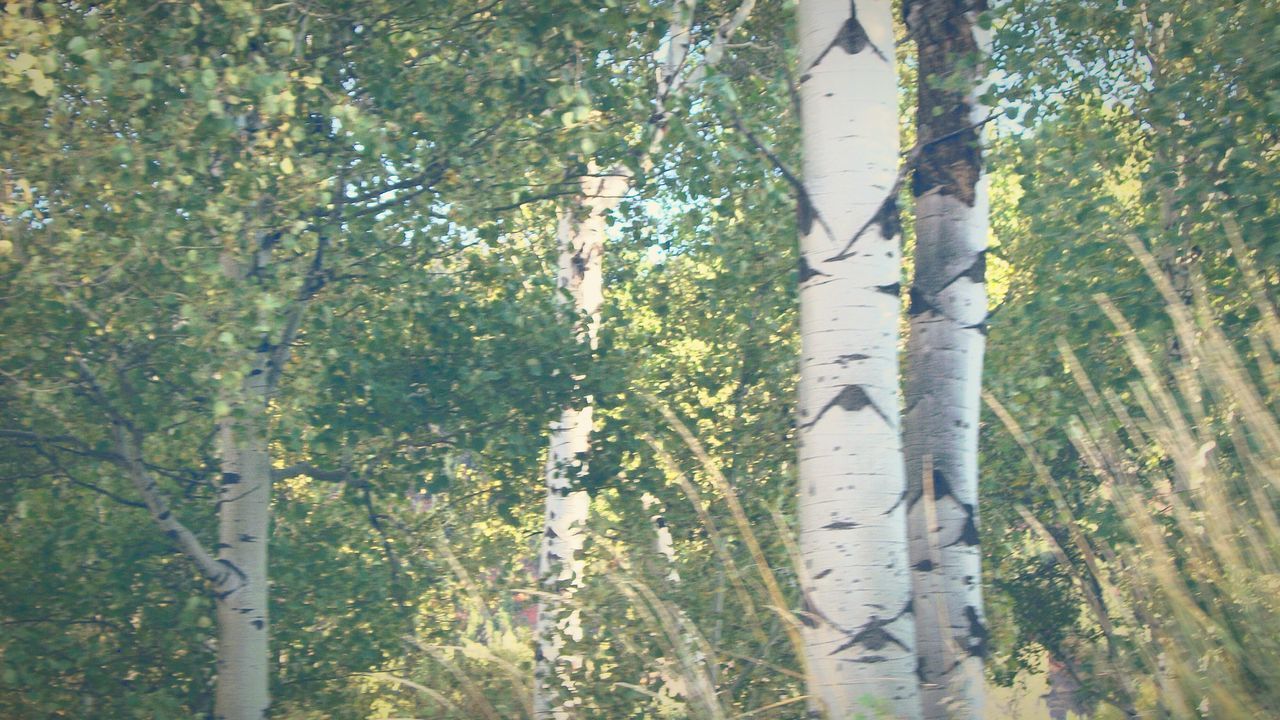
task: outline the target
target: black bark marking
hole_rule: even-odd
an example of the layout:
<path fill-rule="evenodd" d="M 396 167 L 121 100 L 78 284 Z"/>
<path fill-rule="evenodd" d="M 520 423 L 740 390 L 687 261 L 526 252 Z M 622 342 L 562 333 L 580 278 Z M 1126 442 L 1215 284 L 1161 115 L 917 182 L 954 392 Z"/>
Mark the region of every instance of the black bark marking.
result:
<path fill-rule="evenodd" d="M 911 649 L 885 629 L 904 615 L 912 612 L 912 604 L 910 600 L 903 609 L 896 615 L 890 618 L 882 619 L 874 615 L 855 633 L 851 635 L 849 641 L 834 650 L 830 655 L 836 655 L 857 645 L 872 651 L 879 650 L 889 645 L 896 645 L 909 653 Z"/>
<path fill-rule="evenodd" d="M 219 582 L 224 582 L 233 575 L 239 579 L 243 583 L 248 581 L 247 575 L 235 564 L 229 560 L 225 559 L 218 559 L 217 562 L 227 568 L 227 572 L 222 577 Z"/>
<path fill-rule="evenodd" d="M 802 598 L 800 611 L 798 618 L 806 627 L 813 628 L 818 628 L 818 617 L 812 605 L 809 601 L 807 595 Z M 824 576 L 830 573 L 831 569 L 828 569 L 819 576 Z"/>
<path fill-rule="evenodd" d="M 810 70 L 822 62 L 831 50 L 836 47 L 851 55 L 859 54 L 868 47 L 883 61 L 887 61 L 886 55 L 872 43 L 864 28 L 857 18 L 856 7 L 856 0 L 851 0 L 850 16 L 843 24 L 832 41 L 814 61 L 810 66 Z"/>
<path fill-rule="evenodd" d="M 165 521 L 169 519 L 172 515 L 171 511 L 165 510 L 156 516 L 159 521 Z"/>
<path fill-rule="evenodd" d="M 824 525 L 822 529 L 834 530 L 853 529 L 861 526 L 860 524 L 852 521 L 834 521 L 826 525 Z"/>
<path fill-rule="evenodd" d="M 802 236 L 806 236 L 810 234 L 816 215 L 815 209 L 812 204 L 811 200 L 806 193 L 798 193 L 796 209 L 797 225 Z"/>
<path fill-rule="evenodd" d="M 256 619 L 251 621 L 251 625 L 253 625 L 255 629 L 259 630 L 263 630 L 265 627 L 265 621 L 261 619 Z"/>
<path fill-rule="evenodd" d="M 988 336 L 989 332 L 989 325 L 986 321 L 971 325 L 963 326 L 962 329 L 978 331 L 984 337 Z"/>
<path fill-rule="evenodd" d="M 892 506 L 881 515 L 884 516 L 889 515 L 907 500 L 909 494 L 908 490 L 904 489 Z"/>
<path fill-rule="evenodd" d="M 832 573 L 834 569 L 828 568 L 815 575 L 813 579 L 818 580 L 826 577 Z"/>
<path fill-rule="evenodd" d="M 890 426 L 894 425 L 887 414 L 875 404 L 862 386 L 858 385 L 846 385 L 818 414 L 812 421 L 801 426 L 806 429 L 813 426 L 822 419 L 833 406 L 849 412 L 854 412 L 870 407 Z"/>
<path fill-rule="evenodd" d="M 927 682 L 928 680 L 925 670 L 925 663 L 923 658 L 918 658 L 915 671 L 918 679 L 921 683 Z"/>
<path fill-rule="evenodd" d="M 165 532 L 166 536 L 173 540 L 177 540 L 180 534 L 178 530 L 174 529 L 170 529 Z"/>
<path fill-rule="evenodd" d="M 964 508 L 966 515 L 963 528 L 959 537 L 954 541 L 944 547 L 950 547 L 958 545 L 971 546 L 977 546 L 980 542 L 980 537 L 976 522 L 976 513 L 973 504 L 963 503 L 962 506 Z"/>
<path fill-rule="evenodd" d="M 915 570 L 923 572 L 930 572 L 934 570 L 935 566 L 932 560 L 927 558 L 913 565 Z"/>
<path fill-rule="evenodd" d="M 932 311 L 936 312 L 937 308 L 925 297 L 924 293 L 913 285 L 908 292 L 909 299 L 908 310 L 909 317 L 915 317 L 924 313 Z"/>
<path fill-rule="evenodd" d="M 802 256 L 798 262 L 798 284 L 802 285 L 815 277 L 820 276 L 829 277 L 829 274 L 816 270 L 809 264 L 806 258 Z"/>
<path fill-rule="evenodd" d="M 879 226 L 882 238 L 888 241 L 901 235 L 901 227 L 900 216 L 896 194 L 891 194 L 885 200 L 872 218 L 872 222 Z"/>
<path fill-rule="evenodd" d="M 858 353 L 853 353 L 851 354 L 843 355 L 837 358 L 836 361 L 841 367 L 846 366 L 849 362 L 870 359 L 869 355 Z"/>
<path fill-rule="evenodd" d="M 256 541 L 256 537 L 252 535 L 244 533 L 238 535 L 238 540 L 243 543 L 251 543 Z"/>
<path fill-rule="evenodd" d="M 221 485 L 233 485 L 241 483 L 241 476 L 237 473 L 223 473 L 221 477 Z"/>
<path fill-rule="evenodd" d="M 989 632 L 974 606 L 965 606 L 965 615 L 969 623 L 967 650 L 969 655 L 980 658 L 986 658 L 988 651 Z"/>
<path fill-rule="evenodd" d="M 944 497 L 950 497 L 955 498 L 952 486 L 944 473 L 935 468 L 933 472 L 933 492 L 935 501 L 939 500 Z"/>
<path fill-rule="evenodd" d="M 875 287 L 876 291 L 878 292 L 896 297 L 900 296 L 901 286 L 899 282 L 886 285 L 880 285 Z"/>
<path fill-rule="evenodd" d="M 986 260 L 986 250 L 982 250 L 977 252 L 973 261 L 968 267 L 947 281 L 939 288 L 938 292 L 942 292 L 960 279 L 967 279 L 977 284 L 985 284 Z"/>
<path fill-rule="evenodd" d="M 870 227 L 874 225 L 879 227 L 881 237 L 887 241 L 898 236 L 901 231 L 901 227 L 895 187 L 872 216 L 854 235 L 840 252 L 828 260 L 835 261 L 846 259 L 851 256 L 851 252 L 856 243 L 860 240 Z"/>
<path fill-rule="evenodd" d="M 933 498 L 935 503 L 945 497 L 950 497 L 956 499 L 949 481 L 941 471 L 935 468 L 932 473 L 933 483 Z M 907 506 L 910 510 L 923 496 L 923 486 L 921 486 L 918 492 L 912 494 Z"/>

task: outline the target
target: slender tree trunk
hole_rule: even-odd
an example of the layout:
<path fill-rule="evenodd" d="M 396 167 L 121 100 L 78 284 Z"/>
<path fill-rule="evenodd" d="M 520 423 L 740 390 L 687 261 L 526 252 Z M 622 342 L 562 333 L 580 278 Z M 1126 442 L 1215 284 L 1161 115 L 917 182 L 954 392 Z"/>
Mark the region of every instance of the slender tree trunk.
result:
<path fill-rule="evenodd" d="M 915 268 L 910 294 L 910 327 L 904 440 L 909 487 L 908 516 L 924 714 L 927 719 L 983 717 L 983 660 L 987 645 L 981 589 L 981 558 L 978 533 L 978 429 L 987 304 L 984 272 L 988 230 L 988 203 L 979 136 L 984 111 L 976 101 L 981 46 L 975 15 L 986 7 L 983 0 L 909 0 L 904 7 L 908 27 L 919 48 L 918 134 L 923 147 L 912 183 L 917 206 Z"/>
<path fill-rule="evenodd" d="M 253 372 L 243 385 L 242 418 L 224 418 L 217 429 L 222 472 L 219 490 L 219 539 L 217 560 L 230 574 L 226 590 L 215 590 L 218 639 L 217 652 L 217 680 L 214 715 L 220 720 L 263 720 L 269 708 L 268 542 L 271 488 L 271 466 L 267 446 L 266 421 L 268 352 L 258 352 Z"/>
<path fill-rule="evenodd" d="M 564 608 L 582 582 L 584 563 L 580 555 L 589 514 L 589 497 L 578 479 L 586 473 L 592 423 L 592 408 L 589 397 L 582 408 L 564 408 L 559 422 L 553 425 L 545 477 L 548 491 L 544 535 L 539 556 L 539 577 L 548 594 L 539 602 L 535 653 L 534 712 L 536 719 L 571 717 L 573 708 L 572 689 L 565 681 L 566 672 L 579 664 L 581 658 L 561 654 L 568 640 L 581 638 L 578 612 Z M 627 169 L 618 166 L 610 171 L 582 178 L 577 204 L 561 214 L 558 229 L 560 253 L 559 285 L 569 293 L 575 309 L 587 318 L 581 339 L 595 348 L 604 288 L 601 264 L 604 248 L 606 217 L 630 188 L 633 178 Z M 694 0 L 679 0 L 674 9 L 672 23 L 654 58 L 659 66 L 650 141 L 641 158 L 642 171 L 648 170 L 665 137 L 669 119 L 668 103 L 691 82 L 698 83 L 704 76 L 705 68 L 720 61 L 730 38 L 750 16 L 756 0 L 743 0 L 735 12 L 719 25 L 699 67 L 681 75 L 689 57 L 690 29 L 696 4 Z M 671 543 L 669 530 L 659 526 L 659 542 Z M 673 566 L 672 577 L 679 578 Z"/>
<path fill-rule="evenodd" d="M 539 577 L 548 595 L 539 602 L 535 659 L 534 711 L 537 718 L 571 718 L 574 704 L 568 674 L 580 665 L 582 658 L 561 652 L 569 641 L 582 639 L 578 611 L 567 608 L 582 582 L 585 563 L 581 555 L 589 512 L 589 496 L 580 481 L 586 473 L 593 413 L 589 397 L 582 407 L 566 407 L 552 428 L 550 449 L 545 471 L 547 491 L 545 526 L 539 558 Z M 615 207 L 630 184 L 626 175 L 583 176 L 576 204 L 562 212 L 558 228 L 560 251 L 559 286 L 569 294 L 574 308 L 583 318 L 580 340 L 596 347 L 603 293 L 603 260 L 607 214 Z"/>
<path fill-rule="evenodd" d="M 898 371 L 900 235 L 894 191 L 898 169 L 897 89 L 891 0 L 801 0 L 799 7 L 800 73 L 805 189 L 799 200 L 801 357 L 798 416 L 800 545 L 809 622 L 805 634 L 809 693 L 832 720 L 884 714 L 900 719 L 920 716 L 905 518 L 905 488 L 899 430 Z"/>

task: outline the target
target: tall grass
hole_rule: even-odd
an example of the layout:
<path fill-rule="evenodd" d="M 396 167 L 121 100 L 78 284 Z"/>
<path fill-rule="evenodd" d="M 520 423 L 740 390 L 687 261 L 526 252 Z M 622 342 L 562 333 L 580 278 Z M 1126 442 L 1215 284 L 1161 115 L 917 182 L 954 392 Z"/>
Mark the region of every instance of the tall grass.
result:
<path fill-rule="evenodd" d="M 1280 476 L 1280 418 L 1274 409 L 1280 388 L 1274 368 L 1280 349 L 1280 318 L 1238 238 L 1232 243 L 1256 316 L 1247 346 L 1254 356 L 1246 360 L 1214 310 L 1201 280 L 1190 304 L 1179 296 L 1148 250 L 1134 237 L 1126 242 L 1162 297 L 1181 350 L 1181 359 L 1162 364 L 1147 351 L 1131 324 L 1105 295 L 1094 300 L 1113 325 L 1140 380 L 1124 388 L 1094 383 L 1071 348 L 1061 341 L 1058 350 L 1087 402 L 1065 428 L 1072 443 L 1125 523 L 1125 540 L 1089 537 L 1071 513 L 1059 485 L 1015 419 L 994 396 L 985 397 L 988 405 L 1027 453 L 1079 558 L 1074 564 L 1036 517 L 1022 509 L 1024 519 L 1071 572 L 1103 639 L 1092 679 L 1113 688 L 1113 701 L 1127 716 L 1239 718 L 1280 717 L 1280 521 L 1276 513 Z"/>
<path fill-rule="evenodd" d="M 653 526 L 609 507 L 608 499 L 597 498 L 588 537 L 586 585 L 570 601 L 586 632 L 562 651 L 577 658 L 569 675 L 576 718 L 686 718 L 690 720 L 792 719 L 806 716 L 798 618 L 791 608 L 799 605 L 793 534 L 782 509 L 744 500 L 696 435 L 662 401 L 645 397 L 658 419 L 650 433 L 640 434 L 668 487 L 662 502 L 676 514 L 694 519 L 677 542 L 678 574 L 658 547 Z M 430 539 L 416 549 L 441 574 L 440 593 L 429 599 L 434 607 L 457 607 L 454 621 L 439 613 L 423 620 L 423 634 L 406 640 L 406 657 L 414 658 L 411 671 L 376 673 L 362 680 L 368 695 L 380 698 L 381 717 L 484 718 L 532 718 L 529 682 L 532 672 L 533 625 L 510 600 L 517 596 L 527 605 L 542 592 L 527 573 L 495 578 L 468 569 L 462 556 L 491 529 L 470 526 L 463 518 L 485 515 L 482 506 L 440 510 L 436 517 L 418 516 L 403 531 Z M 450 538 L 438 531 L 441 524 L 457 526 Z"/>

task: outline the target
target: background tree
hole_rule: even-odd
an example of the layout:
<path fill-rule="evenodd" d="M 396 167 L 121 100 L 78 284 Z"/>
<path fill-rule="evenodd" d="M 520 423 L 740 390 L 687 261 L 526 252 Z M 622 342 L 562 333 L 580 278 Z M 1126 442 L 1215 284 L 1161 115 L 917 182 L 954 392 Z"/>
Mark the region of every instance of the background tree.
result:
<path fill-rule="evenodd" d="M 100 8 L 12 7 L 5 24 L 20 66 L 37 50 L 43 70 L 18 66 L 6 88 L 6 126 L 42 126 L 41 140 L 54 151 L 6 147 L 10 191 L 5 225 L 11 265 L 9 294 L 32 299 L 5 319 L 8 326 L 29 328 L 40 343 L 8 345 L 6 388 L 13 398 L 8 440 L 65 461 L 91 458 L 117 466 L 133 487 L 104 489 L 111 496 L 145 504 L 160 527 L 212 583 L 219 619 L 217 716 L 254 718 L 265 712 L 268 673 L 266 549 L 271 483 L 298 475 L 353 483 L 362 450 L 408 456 L 456 438 L 458 429 L 425 423 L 395 441 L 360 448 L 360 429 L 311 418 L 322 362 L 289 358 L 320 343 L 347 318 L 307 312 L 317 302 L 332 309 L 346 289 L 369 277 L 399 295 L 433 281 L 432 264 L 485 242 L 500 226 L 486 181 L 505 172 L 487 169 L 467 174 L 520 143 L 545 108 L 545 94 L 530 87 L 519 55 L 565 63 L 561 46 L 544 44 L 545 57 L 518 41 L 545 9 L 501 15 L 425 6 L 390 18 L 365 5 L 357 15 L 341 4 L 322 17 L 291 6 L 230 5 L 210 14 L 124 3 Z M 195 502 L 206 501 L 219 518 L 218 543 L 198 540 L 207 526 L 161 482 L 167 477 Z M 460 99 L 427 112 L 404 101 L 447 88 Z M 482 227 L 466 230 L 468 197 L 484 208 Z M 464 38 L 450 31 L 481 19 L 486 32 Z M 294 366 L 312 371 L 286 390 Z M 304 462 L 285 466 L 278 459 L 305 454 Z M 452 188 L 452 205 L 439 200 L 444 188 Z M 45 362 L 45 347 L 66 349 Z M 487 116 L 480 107 L 503 107 L 505 112 Z M 367 402 L 349 394 L 341 404 Z M 324 357 L 350 367 L 349 358 Z M 155 21 L 163 32 L 144 32 Z"/>

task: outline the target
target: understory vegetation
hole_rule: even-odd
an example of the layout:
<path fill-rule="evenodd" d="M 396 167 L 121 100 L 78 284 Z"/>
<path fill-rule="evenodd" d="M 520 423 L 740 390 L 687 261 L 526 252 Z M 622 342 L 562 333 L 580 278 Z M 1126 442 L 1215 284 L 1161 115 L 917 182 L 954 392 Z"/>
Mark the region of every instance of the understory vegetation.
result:
<path fill-rule="evenodd" d="M 556 717 L 798 720 L 816 709 L 805 643 L 830 618 L 812 595 L 814 568 L 804 550 L 797 438 L 819 420 L 797 414 L 804 284 L 821 275 L 796 244 L 825 222 L 806 190 L 801 53 L 795 0 L 461 2 L 457 0 L 19 2 L 0 9 L 0 718 L 207 718 L 226 705 L 228 626 L 261 632 L 272 719 L 543 719 L 540 666 L 554 664 Z M 1280 718 L 1280 58 L 1280 0 L 1010 0 L 961 4 L 984 52 L 955 55 L 955 76 L 921 80 L 920 48 L 897 3 L 885 67 L 897 67 L 899 175 L 864 223 L 902 264 L 900 281 L 873 288 L 900 303 L 902 333 L 929 304 L 913 283 L 920 220 L 913 174 L 941 138 L 922 139 L 915 113 L 922 97 L 968 97 L 984 117 L 968 125 L 989 202 L 989 246 L 961 274 L 988 292 L 981 377 L 978 505 L 961 503 L 982 558 L 982 599 L 949 656 L 983 658 L 987 709 L 953 716 L 1002 718 L 1005 700 L 1040 682 L 1048 691 L 1019 705 L 1039 718 Z M 548 559 L 548 485 L 558 472 L 589 497 L 579 551 Z M 911 646 L 881 627 L 909 604 L 842 631 L 874 657 Z M 569 409 L 586 410 L 590 440 L 560 463 L 547 459 Z M 902 499 L 935 512 L 947 495 L 929 457 Z M 857 22 L 833 25 L 832 55 L 882 54 Z M 611 176 L 626 186 L 597 213 L 585 182 Z M 573 231 L 599 220 L 601 254 L 572 253 Z M 598 308 L 566 277 L 600 278 Z M 865 696 L 863 717 L 896 717 L 882 697 Z M 230 515 L 258 486 L 262 512 Z M 880 409 L 866 393 L 836 409 Z"/>

